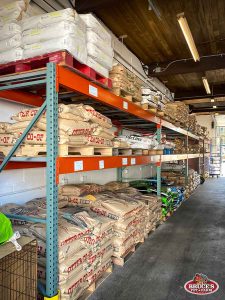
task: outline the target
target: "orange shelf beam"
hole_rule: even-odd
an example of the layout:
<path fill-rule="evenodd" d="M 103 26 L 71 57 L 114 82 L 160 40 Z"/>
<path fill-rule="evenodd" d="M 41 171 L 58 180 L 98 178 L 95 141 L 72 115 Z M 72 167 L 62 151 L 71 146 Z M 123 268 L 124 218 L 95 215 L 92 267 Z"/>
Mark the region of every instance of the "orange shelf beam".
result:
<path fill-rule="evenodd" d="M 38 107 L 42 105 L 44 101 L 42 97 L 39 96 L 32 93 L 19 91 L 17 90 L 7 90 L 3 91 L 0 91 L 0 98 L 8 100 L 15 102 L 20 103 L 31 106 L 36 106 Z"/>
<path fill-rule="evenodd" d="M 120 110 L 134 115 L 147 121 L 160 124 L 161 123 L 161 119 L 147 111 L 142 109 L 141 107 L 125 99 L 115 95 L 109 91 L 95 84 L 75 73 L 61 66 L 57 66 L 57 74 L 58 78 L 57 80 L 58 84 L 63 86 L 68 89 L 82 94 L 101 102 L 112 107 L 116 108 Z"/>
<path fill-rule="evenodd" d="M 148 164 L 155 163 L 160 160 L 160 155 L 156 155 L 154 156 L 107 156 L 85 157 L 58 157 L 57 162 L 57 171 L 58 175 L 71 173 L 78 172 L 98 170 L 123 167 Z"/>
<path fill-rule="evenodd" d="M 6 166 L 4 169 L 5 170 L 20 169 L 35 168 L 39 168 L 46 167 L 46 163 L 44 162 L 18 162 L 10 161 Z M 1 163 L 3 161 L 0 161 L 0 165 Z"/>

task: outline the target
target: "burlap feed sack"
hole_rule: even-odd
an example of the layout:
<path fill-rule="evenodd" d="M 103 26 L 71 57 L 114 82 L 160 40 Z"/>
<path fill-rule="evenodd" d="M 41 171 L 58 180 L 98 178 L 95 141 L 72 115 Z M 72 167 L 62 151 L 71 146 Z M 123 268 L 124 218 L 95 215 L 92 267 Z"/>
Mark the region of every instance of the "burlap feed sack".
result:
<path fill-rule="evenodd" d="M 61 185 L 59 188 L 59 192 L 61 195 L 70 196 L 77 196 L 86 195 L 92 193 L 98 193 L 104 190 L 104 186 L 97 184 L 69 184 L 67 185 Z"/>
<path fill-rule="evenodd" d="M 70 120 L 59 118 L 58 121 L 59 130 L 60 130 L 66 134 L 71 135 L 91 135 L 95 127 L 96 129 L 97 125 L 98 124 L 90 124 L 87 122 L 80 121 Z M 44 119 L 43 117 L 41 120 L 36 123 L 37 127 L 41 129 L 42 130 L 46 130 L 47 126 L 45 117 Z"/>
<path fill-rule="evenodd" d="M 82 116 L 78 115 L 73 113 L 73 110 L 70 105 L 59 104 L 58 109 L 58 116 L 65 119 L 80 121 L 83 121 L 88 120 Z M 33 118 L 37 113 L 39 109 L 34 108 L 32 109 L 26 109 L 22 110 L 18 113 L 15 115 L 11 116 L 12 121 L 13 120 L 20 121 L 29 121 L 33 119 Z M 46 111 L 42 114 L 41 118 L 46 117 Z"/>
<path fill-rule="evenodd" d="M 90 232 L 90 228 L 82 229 L 79 227 L 74 225 L 62 218 L 59 219 L 58 232 L 58 241 L 59 247 L 70 243 L 76 240 L 80 240 L 85 234 L 89 234 Z M 43 240 L 44 242 L 46 239 L 46 228 L 45 224 L 41 224 L 37 223 L 38 224 L 32 224 L 30 228 L 31 232 L 37 237 Z"/>
<path fill-rule="evenodd" d="M 7 128 L 11 125 L 11 123 L 5 122 L 0 122 L 0 133 L 6 133 L 7 132 Z"/>
<path fill-rule="evenodd" d="M 112 141 L 106 138 L 98 136 L 89 135 L 85 136 L 83 135 L 80 135 L 76 136 L 69 136 L 69 145 L 73 146 L 82 146 L 80 145 L 88 146 L 105 147 L 111 147 L 113 146 Z"/>
<path fill-rule="evenodd" d="M 119 190 L 125 188 L 127 188 L 129 185 L 129 183 L 125 183 L 113 181 L 111 182 L 110 182 L 106 184 L 105 185 L 105 189 L 108 190 L 112 191 Z"/>
<path fill-rule="evenodd" d="M 16 138 L 13 134 L 0 133 L 0 145 L 6 146 L 10 146 L 14 145 L 17 139 Z"/>
<path fill-rule="evenodd" d="M 107 117 L 96 111 L 95 109 L 88 105 L 84 105 L 84 109 L 89 113 L 89 120 L 90 120 L 94 123 L 96 123 L 102 126 L 103 127 L 107 128 L 111 128 L 112 127 L 112 123 L 110 119 Z"/>

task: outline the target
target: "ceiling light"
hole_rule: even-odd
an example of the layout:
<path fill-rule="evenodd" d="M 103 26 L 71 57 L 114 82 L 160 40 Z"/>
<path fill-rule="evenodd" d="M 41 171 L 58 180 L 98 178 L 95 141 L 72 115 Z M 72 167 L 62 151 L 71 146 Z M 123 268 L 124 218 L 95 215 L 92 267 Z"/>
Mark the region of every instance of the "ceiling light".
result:
<path fill-rule="evenodd" d="M 200 60 L 200 57 L 197 49 L 191 32 L 186 18 L 185 19 L 184 13 L 182 13 L 177 15 L 179 25 L 180 25 L 182 31 L 189 48 L 190 51 L 195 62 Z"/>
<path fill-rule="evenodd" d="M 211 102 L 215 102 L 214 97 L 213 99 L 212 97 Z"/>
<path fill-rule="evenodd" d="M 213 106 L 214 109 L 218 108 L 216 107 L 218 106 Z"/>
<path fill-rule="evenodd" d="M 206 77 L 202 77 L 202 80 L 207 94 L 211 94 L 210 86 L 209 85 L 208 81 Z M 212 100 L 211 102 L 213 102 Z"/>

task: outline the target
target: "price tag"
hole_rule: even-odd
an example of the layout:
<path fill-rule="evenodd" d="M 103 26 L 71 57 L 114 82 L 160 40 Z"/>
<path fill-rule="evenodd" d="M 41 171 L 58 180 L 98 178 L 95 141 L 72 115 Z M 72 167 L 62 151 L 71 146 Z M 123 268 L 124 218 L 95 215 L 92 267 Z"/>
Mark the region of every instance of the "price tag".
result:
<path fill-rule="evenodd" d="M 95 87 L 91 85 L 89 85 L 89 94 L 94 96 L 97 97 L 98 97 L 98 89 Z"/>
<path fill-rule="evenodd" d="M 128 163 L 128 159 L 126 158 L 122 158 L 122 165 L 127 165 Z"/>
<path fill-rule="evenodd" d="M 104 169 L 104 160 L 100 160 L 102 161 L 99 161 L 99 169 Z"/>
<path fill-rule="evenodd" d="M 74 164 L 74 171 L 82 171 L 83 169 L 83 161 L 82 160 L 80 161 L 75 161 Z"/>
<path fill-rule="evenodd" d="M 128 108 L 128 102 L 124 101 L 123 102 L 123 108 L 127 110 Z"/>
<path fill-rule="evenodd" d="M 135 165 L 136 163 L 136 158 L 131 158 L 131 165 Z"/>

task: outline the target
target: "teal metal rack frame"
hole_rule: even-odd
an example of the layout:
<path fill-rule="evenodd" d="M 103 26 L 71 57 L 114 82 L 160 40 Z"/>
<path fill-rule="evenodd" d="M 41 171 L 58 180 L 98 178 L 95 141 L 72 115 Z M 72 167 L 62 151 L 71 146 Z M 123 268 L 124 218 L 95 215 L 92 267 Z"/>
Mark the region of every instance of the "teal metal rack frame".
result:
<path fill-rule="evenodd" d="M 3 170 L 25 138 L 28 133 L 37 121 L 44 111 L 47 111 L 47 145 L 46 168 L 46 194 L 47 210 L 46 219 L 37 218 L 25 216 L 8 215 L 8 217 L 20 219 L 31 222 L 46 223 L 46 286 L 43 290 L 46 298 L 52 298 L 58 295 L 58 188 L 56 182 L 56 161 L 58 154 L 58 94 L 56 90 L 56 65 L 53 63 L 48 63 L 46 70 L 42 71 L 29 72 L 24 74 L 8 75 L 0 78 L 0 91 L 5 90 L 15 89 L 44 84 L 46 85 L 46 99 L 33 119 L 22 134 L 3 161 L 0 166 L 0 172 Z"/>

